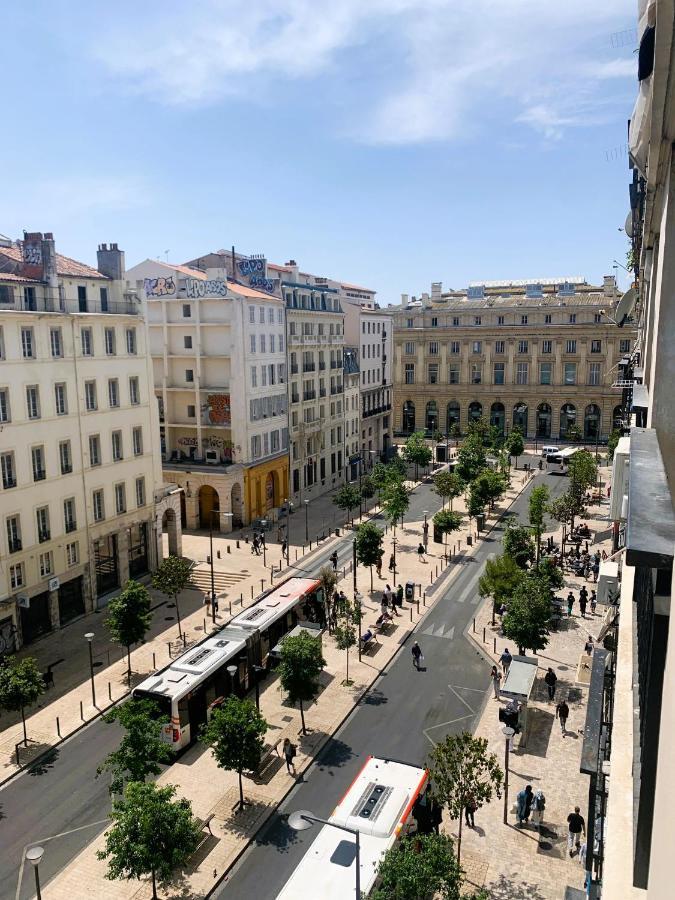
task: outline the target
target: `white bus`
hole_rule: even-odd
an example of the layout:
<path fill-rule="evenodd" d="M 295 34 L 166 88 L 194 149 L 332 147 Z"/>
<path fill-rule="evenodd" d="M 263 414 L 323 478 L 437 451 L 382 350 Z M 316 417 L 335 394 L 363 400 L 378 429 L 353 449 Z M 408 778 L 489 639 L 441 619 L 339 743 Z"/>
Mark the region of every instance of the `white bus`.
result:
<path fill-rule="evenodd" d="M 373 757 L 369 758 L 327 821 L 359 831 L 360 846 L 360 883 L 363 896 L 368 897 L 376 884 L 378 867 L 384 854 L 405 834 L 411 819 L 413 805 L 426 785 L 429 776 L 425 769 L 398 761 Z M 329 824 L 323 826 L 278 896 L 276 900 L 343 900 L 354 895 L 356 880 L 355 841 L 348 833 Z"/>
<path fill-rule="evenodd" d="M 568 465 L 571 457 L 578 453 L 581 448 L 577 447 L 568 447 L 553 453 L 546 454 L 547 471 L 553 474 L 559 474 L 563 475 L 567 474 Z"/>
<path fill-rule="evenodd" d="M 159 710 L 162 726 L 162 739 L 178 752 L 197 740 L 200 727 L 208 721 L 211 711 L 232 693 L 243 695 L 253 684 L 253 666 L 269 667 L 269 652 L 283 636 L 305 619 L 304 607 L 307 602 L 323 602 L 323 589 L 316 579 L 290 578 L 264 594 L 250 607 L 244 610 L 220 630 L 184 652 L 165 667 L 144 679 L 132 692 L 132 698 L 153 700 Z M 226 669 L 236 667 L 236 672 L 232 677 Z"/>

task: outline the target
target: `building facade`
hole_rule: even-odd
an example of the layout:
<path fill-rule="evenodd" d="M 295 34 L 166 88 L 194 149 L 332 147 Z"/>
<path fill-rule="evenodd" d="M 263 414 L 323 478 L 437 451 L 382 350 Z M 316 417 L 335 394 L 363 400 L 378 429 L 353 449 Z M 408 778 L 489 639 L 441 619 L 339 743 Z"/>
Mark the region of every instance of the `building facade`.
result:
<path fill-rule="evenodd" d="M 344 457 L 347 468 L 347 477 L 349 481 L 355 481 L 363 470 L 362 456 L 360 450 L 360 376 L 358 359 L 359 355 L 357 347 L 344 347 L 344 402 L 345 410 L 344 433 Z"/>
<path fill-rule="evenodd" d="M 229 531 L 262 517 L 281 504 L 288 490 L 288 434 L 285 315 L 283 302 L 276 296 L 230 280 L 223 266 L 196 268 L 147 260 L 130 269 L 126 278 L 147 296 L 150 348 L 153 360 L 155 388 L 159 399 L 161 446 L 166 477 L 184 488 L 183 521 L 185 527 Z"/>
<path fill-rule="evenodd" d="M 99 270 L 57 254 L 52 234 L 30 233 L 19 242 L 0 241 L 0 455 L 2 514 L 0 585 L 0 632 L 5 650 L 25 644 L 99 606 L 130 577 L 138 578 L 154 567 L 161 552 L 161 532 L 157 532 L 155 493 L 163 494 L 158 441 L 158 423 L 147 350 L 143 308 L 136 294 L 125 289 L 123 253 L 115 245 L 99 247 Z"/>
<path fill-rule="evenodd" d="M 606 276 L 602 286 L 591 286 L 581 278 L 532 282 L 496 282 L 470 285 L 466 291 L 442 292 L 440 283 L 432 286 L 432 295 L 424 294 L 421 301 L 404 296 L 402 306 L 393 312 L 394 336 L 394 430 L 401 436 L 420 429 L 428 433 L 465 433 L 469 422 L 483 417 L 506 434 L 517 425 L 528 438 L 553 441 L 576 437 L 588 441 L 605 440 L 620 421 L 621 389 L 615 385 L 619 362 L 634 348 L 635 332 L 630 326 L 617 335 L 612 313 L 620 296 L 613 276 Z"/>

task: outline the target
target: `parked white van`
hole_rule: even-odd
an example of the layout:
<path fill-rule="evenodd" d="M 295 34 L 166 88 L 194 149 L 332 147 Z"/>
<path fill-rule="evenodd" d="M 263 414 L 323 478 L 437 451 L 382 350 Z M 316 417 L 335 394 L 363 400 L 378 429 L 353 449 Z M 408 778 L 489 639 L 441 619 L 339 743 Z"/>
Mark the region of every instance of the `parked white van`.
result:
<path fill-rule="evenodd" d="M 554 454 L 559 452 L 559 447 L 555 446 L 545 446 L 542 448 L 541 455 L 543 458 L 550 454 Z"/>

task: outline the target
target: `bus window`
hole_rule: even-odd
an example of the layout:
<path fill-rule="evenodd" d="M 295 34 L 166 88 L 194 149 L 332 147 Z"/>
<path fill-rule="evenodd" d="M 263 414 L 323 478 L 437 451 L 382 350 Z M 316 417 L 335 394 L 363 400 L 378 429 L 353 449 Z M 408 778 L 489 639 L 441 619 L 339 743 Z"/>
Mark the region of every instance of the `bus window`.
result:
<path fill-rule="evenodd" d="M 190 724 L 187 696 L 178 700 L 178 712 L 180 728 L 182 729 Z"/>

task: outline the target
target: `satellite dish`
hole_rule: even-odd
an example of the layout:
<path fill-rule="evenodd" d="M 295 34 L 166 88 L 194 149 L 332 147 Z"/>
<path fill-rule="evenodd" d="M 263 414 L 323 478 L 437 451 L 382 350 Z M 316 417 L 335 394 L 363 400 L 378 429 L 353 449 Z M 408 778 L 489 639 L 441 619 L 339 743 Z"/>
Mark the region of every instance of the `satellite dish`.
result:
<path fill-rule="evenodd" d="M 632 287 L 624 293 L 618 304 L 615 315 L 615 320 L 618 327 L 623 327 L 627 318 L 630 316 L 637 300 L 637 292 L 635 288 Z"/>
<path fill-rule="evenodd" d="M 633 237 L 633 223 L 632 210 L 627 215 L 625 223 L 624 230 L 627 236 L 631 238 Z"/>

